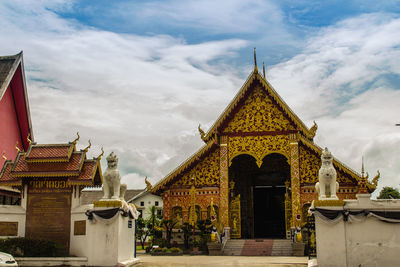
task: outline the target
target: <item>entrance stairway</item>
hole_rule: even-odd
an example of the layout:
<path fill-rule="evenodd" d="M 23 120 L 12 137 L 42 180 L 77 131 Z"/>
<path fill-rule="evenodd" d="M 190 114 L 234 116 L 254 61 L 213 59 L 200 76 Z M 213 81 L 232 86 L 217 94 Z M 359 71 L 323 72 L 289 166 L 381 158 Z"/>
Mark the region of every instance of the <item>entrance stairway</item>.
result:
<path fill-rule="evenodd" d="M 230 239 L 226 243 L 222 253 L 228 256 L 293 256 L 292 244 L 292 240 L 282 239 Z"/>

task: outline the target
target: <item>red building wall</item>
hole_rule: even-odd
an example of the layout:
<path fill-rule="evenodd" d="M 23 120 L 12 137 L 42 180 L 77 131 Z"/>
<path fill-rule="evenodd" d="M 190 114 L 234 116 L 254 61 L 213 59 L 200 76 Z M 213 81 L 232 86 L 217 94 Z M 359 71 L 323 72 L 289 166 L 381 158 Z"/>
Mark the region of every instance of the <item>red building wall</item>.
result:
<path fill-rule="evenodd" d="M 17 113 L 15 107 L 13 93 L 9 85 L 5 93 L 0 101 L 0 151 L 1 155 L 5 150 L 5 154 L 8 159 L 14 160 L 16 155 L 16 151 L 15 146 L 17 140 L 21 149 L 22 147 L 22 140 L 18 120 Z M 4 161 L 0 158 L 0 166 L 2 167 Z"/>

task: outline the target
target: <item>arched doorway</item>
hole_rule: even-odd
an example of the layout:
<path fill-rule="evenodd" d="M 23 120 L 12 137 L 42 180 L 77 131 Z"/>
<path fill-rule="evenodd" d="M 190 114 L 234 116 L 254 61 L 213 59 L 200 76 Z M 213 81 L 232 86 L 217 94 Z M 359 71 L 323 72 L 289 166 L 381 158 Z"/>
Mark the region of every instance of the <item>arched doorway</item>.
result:
<path fill-rule="evenodd" d="M 240 155 L 234 158 L 229 169 L 229 179 L 235 183 L 233 191 L 231 193 L 231 198 L 240 194 L 241 233 L 242 238 L 285 238 L 285 214 L 284 197 L 286 188 L 285 181 L 290 181 L 290 167 L 285 156 L 277 153 L 273 153 L 266 156 L 263 160 L 261 167 L 257 166 L 256 161 L 251 155 Z"/>

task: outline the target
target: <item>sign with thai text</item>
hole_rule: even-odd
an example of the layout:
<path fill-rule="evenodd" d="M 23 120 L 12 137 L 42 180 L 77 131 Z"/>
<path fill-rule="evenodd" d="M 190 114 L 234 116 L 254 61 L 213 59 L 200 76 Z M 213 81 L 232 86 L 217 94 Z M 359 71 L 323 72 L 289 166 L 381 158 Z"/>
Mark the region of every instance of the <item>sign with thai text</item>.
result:
<path fill-rule="evenodd" d="M 66 181 L 60 180 L 34 180 L 28 182 L 28 193 L 26 219 L 26 237 L 37 239 L 45 239 L 57 242 L 57 243 L 63 247 L 62 251 L 69 252 L 70 232 L 71 206 L 72 188 Z"/>

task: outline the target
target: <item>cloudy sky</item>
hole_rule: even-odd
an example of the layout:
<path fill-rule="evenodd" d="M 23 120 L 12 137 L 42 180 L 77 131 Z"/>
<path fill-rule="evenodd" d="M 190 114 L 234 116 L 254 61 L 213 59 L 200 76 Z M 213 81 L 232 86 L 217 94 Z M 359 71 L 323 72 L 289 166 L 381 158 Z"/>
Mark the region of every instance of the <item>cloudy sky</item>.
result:
<path fill-rule="evenodd" d="M 199 122 L 206 131 L 238 91 L 253 68 L 253 47 L 257 47 L 258 64 L 265 60 L 268 80 L 289 105 L 309 127 L 314 119 L 320 125 L 315 140 L 318 145 L 329 148 L 337 158 L 354 169 L 360 170 L 363 155 L 366 169 L 372 177 L 379 168 L 381 172 L 380 187 L 390 185 L 398 188 L 400 183 L 400 128 L 394 125 L 400 122 L 400 1 L 321 1 L 259 0 L 237 1 L 152 0 L 124 1 L 9 0 L 0 2 L 0 55 L 9 55 L 24 50 L 24 59 L 35 139 L 38 143 L 59 143 L 73 140 L 77 131 L 81 134 L 80 148 L 86 147 L 88 138 L 94 143 L 89 156 L 98 156 L 103 145 L 107 153 L 114 151 L 120 156 L 120 170 L 129 188 L 143 188 L 145 175 L 155 183 L 203 145 L 196 128 Z"/>

